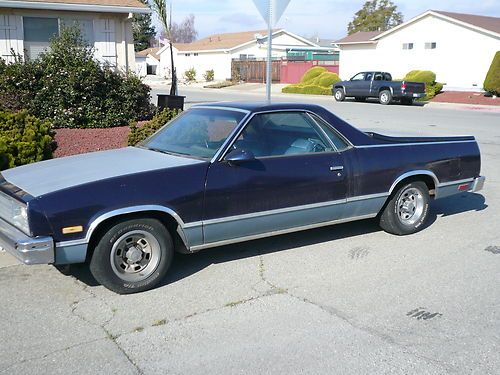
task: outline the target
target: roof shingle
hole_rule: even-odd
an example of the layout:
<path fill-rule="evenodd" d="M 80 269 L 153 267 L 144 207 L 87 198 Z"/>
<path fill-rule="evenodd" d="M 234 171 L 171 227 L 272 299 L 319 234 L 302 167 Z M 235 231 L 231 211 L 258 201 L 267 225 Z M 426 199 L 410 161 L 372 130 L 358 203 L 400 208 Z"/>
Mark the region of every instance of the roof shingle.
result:
<path fill-rule="evenodd" d="M 128 7 L 133 8 L 148 8 L 147 5 L 138 0 L 52 0 L 48 1 L 36 0 L 23 0 L 24 2 L 41 3 L 69 4 L 82 5 L 106 6 Z M 12 1 L 14 7 L 16 1 Z"/>
<path fill-rule="evenodd" d="M 338 44 L 351 43 L 359 43 L 368 42 L 373 38 L 377 36 L 383 32 L 379 31 L 371 31 L 367 32 L 361 31 L 347 36 L 334 42 L 334 43 Z"/>
<path fill-rule="evenodd" d="M 478 27 L 500 34 L 500 17 L 479 16 L 479 15 L 466 14 L 450 12 L 433 10 L 433 12 L 455 19 L 459 21 L 467 23 L 472 25 Z"/>

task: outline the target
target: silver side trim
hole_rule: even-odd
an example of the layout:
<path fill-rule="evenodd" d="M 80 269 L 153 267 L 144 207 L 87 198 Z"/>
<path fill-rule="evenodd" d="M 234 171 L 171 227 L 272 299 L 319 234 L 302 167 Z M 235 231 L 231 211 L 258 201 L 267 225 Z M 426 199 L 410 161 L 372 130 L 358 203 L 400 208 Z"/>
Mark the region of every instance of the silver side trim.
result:
<path fill-rule="evenodd" d="M 367 195 L 351 197 L 347 198 L 347 202 L 353 202 L 363 200 L 373 199 L 377 198 L 381 198 L 386 197 L 390 195 L 389 191 L 388 193 L 379 193 Z"/>
<path fill-rule="evenodd" d="M 336 224 L 344 223 L 352 221 L 373 218 L 377 216 L 377 213 L 372 214 L 348 218 L 344 219 L 340 219 L 331 221 L 318 223 L 297 227 L 289 228 L 277 231 L 273 231 L 264 233 L 220 241 L 195 246 L 191 247 L 190 251 L 197 251 L 209 248 L 237 243 L 252 240 L 273 236 L 305 230 Z"/>
<path fill-rule="evenodd" d="M 84 239 L 69 241 L 64 241 L 56 243 L 56 247 L 79 245 L 81 244 L 88 243 L 93 233 L 99 225 L 106 220 L 116 216 L 133 213 L 149 211 L 153 211 L 167 213 L 175 219 L 181 229 L 181 233 L 179 233 L 186 246 L 188 246 L 186 238 L 182 230 L 185 226 L 184 222 L 176 212 L 168 207 L 157 205 L 143 205 L 141 206 L 135 206 L 123 208 L 107 212 L 94 219 L 91 223 Z"/>
<path fill-rule="evenodd" d="M 464 140 L 462 141 L 450 141 L 426 142 L 404 143 L 387 144 L 365 145 L 360 145 L 354 146 L 355 148 L 360 149 L 371 148 L 392 147 L 418 146 L 425 145 L 447 144 L 462 143 L 466 143 L 477 142 L 474 140 Z"/>
<path fill-rule="evenodd" d="M 426 175 L 432 177 L 435 185 L 437 188 L 439 185 L 439 181 L 436 175 L 432 172 L 428 170 L 413 170 L 415 171 L 410 171 L 403 174 L 398 177 L 394 182 L 391 187 L 388 194 L 392 194 L 393 190 L 394 190 L 398 183 L 407 178 L 410 177 L 418 175 Z"/>
<path fill-rule="evenodd" d="M 474 178 L 469 178 L 467 179 L 459 180 L 447 182 L 440 183 L 436 186 L 438 187 L 442 187 L 459 184 L 473 182 L 474 180 Z"/>

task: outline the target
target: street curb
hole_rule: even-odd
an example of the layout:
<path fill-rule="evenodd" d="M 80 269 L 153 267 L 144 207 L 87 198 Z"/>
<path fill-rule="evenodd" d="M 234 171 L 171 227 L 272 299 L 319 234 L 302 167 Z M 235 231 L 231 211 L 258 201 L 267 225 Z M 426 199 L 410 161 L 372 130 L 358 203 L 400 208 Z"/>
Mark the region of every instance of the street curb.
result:
<path fill-rule="evenodd" d="M 476 111 L 493 112 L 500 112 L 500 106 L 474 104 L 460 103 L 435 102 L 429 102 L 424 106 L 427 107 L 442 108 L 462 110 Z"/>

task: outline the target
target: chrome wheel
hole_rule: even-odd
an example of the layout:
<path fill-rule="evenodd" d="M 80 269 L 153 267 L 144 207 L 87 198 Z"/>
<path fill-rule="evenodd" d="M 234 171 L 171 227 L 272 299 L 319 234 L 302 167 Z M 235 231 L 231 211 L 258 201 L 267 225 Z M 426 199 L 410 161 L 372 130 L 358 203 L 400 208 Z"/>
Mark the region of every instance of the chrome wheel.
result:
<path fill-rule="evenodd" d="M 335 93 L 335 99 L 339 101 L 342 99 L 342 92 L 338 90 Z"/>
<path fill-rule="evenodd" d="M 113 271 L 120 279 L 130 282 L 135 282 L 144 280 L 154 273 L 160 263 L 161 257 L 161 251 L 159 242 L 151 233 L 141 230 L 136 230 L 125 233 L 114 242 L 110 255 L 111 266 Z"/>
<path fill-rule="evenodd" d="M 383 92 L 380 96 L 380 101 L 384 103 L 387 103 L 389 99 L 389 97 L 387 93 Z"/>
<path fill-rule="evenodd" d="M 405 225 L 413 225 L 421 218 L 424 211 L 425 201 L 422 192 L 415 188 L 411 187 L 403 191 L 400 195 L 397 201 L 397 212 L 399 220 Z"/>

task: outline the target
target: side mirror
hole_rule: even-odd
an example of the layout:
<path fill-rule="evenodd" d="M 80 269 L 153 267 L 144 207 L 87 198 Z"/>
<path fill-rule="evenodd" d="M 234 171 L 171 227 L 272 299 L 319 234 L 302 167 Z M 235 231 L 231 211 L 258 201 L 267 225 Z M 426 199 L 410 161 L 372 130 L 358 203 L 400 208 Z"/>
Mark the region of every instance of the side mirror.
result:
<path fill-rule="evenodd" d="M 244 149 L 240 148 L 237 148 L 228 153 L 224 159 L 227 162 L 231 165 L 237 165 L 246 162 L 255 160 L 255 157 L 253 153 L 249 150 Z"/>

